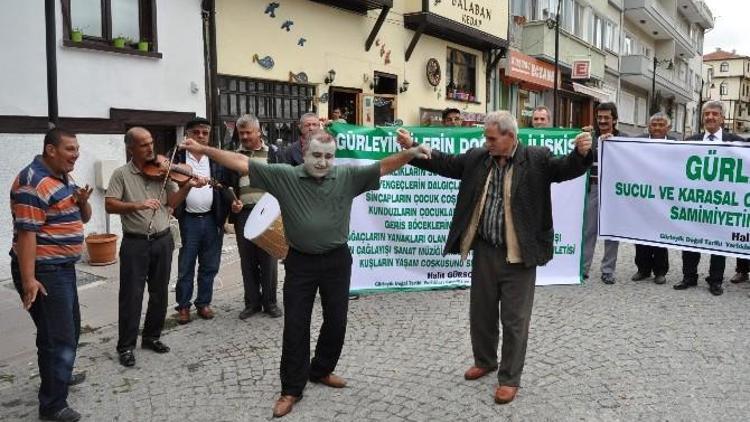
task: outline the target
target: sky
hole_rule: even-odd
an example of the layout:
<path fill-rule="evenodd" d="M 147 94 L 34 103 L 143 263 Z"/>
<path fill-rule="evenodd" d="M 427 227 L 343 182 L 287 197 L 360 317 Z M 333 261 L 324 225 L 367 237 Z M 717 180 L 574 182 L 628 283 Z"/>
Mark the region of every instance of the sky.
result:
<path fill-rule="evenodd" d="M 721 47 L 725 51 L 730 51 L 735 48 L 738 54 L 750 56 L 750 36 L 748 36 L 748 16 L 750 16 L 750 1 L 746 0 L 703 0 L 711 10 L 715 20 L 714 28 L 707 32 L 704 39 L 704 54 L 710 53 L 715 51 L 716 47 Z"/>

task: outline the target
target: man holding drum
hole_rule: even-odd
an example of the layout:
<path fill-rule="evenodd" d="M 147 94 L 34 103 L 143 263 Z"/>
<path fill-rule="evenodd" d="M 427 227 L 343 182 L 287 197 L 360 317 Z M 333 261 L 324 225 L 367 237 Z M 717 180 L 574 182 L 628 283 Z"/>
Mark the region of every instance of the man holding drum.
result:
<path fill-rule="evenodd" d="M 365 191 L 379 189 L 380 176 L 396 171 L 414 158 L 430 158 L 430 148 L 422 145 L 407 149 L 368 166 L 333 166 L 337 143 L 324 130 L 314 130 L 303 147 L 304 165 L 295 167 L 288 165 L 269 165 L 248 159 L 245 155 L 208 147 L 187 139 L 180 148 L 203 154 L 230 169 L 249 176 L 250 186 L 270 193 L 278 199 L 290 248 L 285 263 L 284 304 L 285 312 L 283 342 L 280 373 L 282 385 L 281 397 L 276 401 L 273 411 L 275 417 L 285 416 L 301 398 L 307 379 L 338 389 L 346 386 L 346 381 L 333 373 L 341 353 L 345 336 L 352 260 L 347 243 L 352 199 Z M 315 294 L 320 290 L 323 318 L 314 357 L 310 362 L 310 323 Z"/>

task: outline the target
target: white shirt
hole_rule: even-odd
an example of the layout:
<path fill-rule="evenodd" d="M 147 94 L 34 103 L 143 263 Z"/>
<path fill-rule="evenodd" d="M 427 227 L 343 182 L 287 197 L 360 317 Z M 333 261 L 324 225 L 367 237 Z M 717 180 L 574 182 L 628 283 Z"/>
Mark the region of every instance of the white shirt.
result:
<path fill-rule="evenodd" d="M 213 188 L 209 185 L 199 188 L 191 188 L 185 200 L 186 204 L 186 211 L 190 213 L 204 213 L 211 210 L 213 198 Z M 210 177 L 210 162 L 207 156 L 203 155 L 200 160 L 196 160 L 190 152 L 186 152 L 186 162 L 193 170 L 194 174 L 206 177 Z"/>
<path fill-rule="evenodd" d="M 722 128 L 720 128 L 713 134 L 714 138 L 712 142 L 721 142 L 722 140 Z M 704 133 L 703 141 L 711 141 L 708 136 L 712 134 L 708 131 Z"/>

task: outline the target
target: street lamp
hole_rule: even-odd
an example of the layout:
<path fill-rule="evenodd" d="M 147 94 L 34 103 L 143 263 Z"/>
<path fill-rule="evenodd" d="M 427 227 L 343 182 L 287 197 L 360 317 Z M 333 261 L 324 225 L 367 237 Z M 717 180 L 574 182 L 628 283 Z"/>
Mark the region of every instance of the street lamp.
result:
<path fill-rule="evenodd" d="M 650 114 L 652 115 L 658 112 L 658 106 L 656 103 L 656 91 L 655 87 L 656 73 L 657 66 L 660 65 L 666 64 L 667 70 L 672 70 L 674 65 L 672 59 L 657 59 L 655 54 L 653 59 L 652 80 L 652 98 Z"/>
<path fill-rule="evenodd" d="M 558 127 L 558 104 L 559 58 L 559 46 L 560 26 L 559 28 L 560 20 L 560 12 L 562 1 L 558 0 L 556 13 L 554 19 L 551 17 L 545 20 L 547 28 L 555 30 L 554 63 L 555 70 L 554 75 L 553 102 L 553 127 Z"/>

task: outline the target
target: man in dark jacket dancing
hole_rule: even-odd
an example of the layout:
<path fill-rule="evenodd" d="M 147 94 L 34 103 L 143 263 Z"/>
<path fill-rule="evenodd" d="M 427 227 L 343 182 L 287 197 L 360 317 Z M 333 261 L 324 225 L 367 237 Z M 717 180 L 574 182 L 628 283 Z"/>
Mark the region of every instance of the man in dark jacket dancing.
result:
<path fill-rule="evenodd" d="M 503 327 L 503 339 L 495 401 L 499 404 L 509 403 L 515 398 L 523 369 L 534 293 L 537 266 L 545 264 L 553 258 L 553 228 L 550 183 L 573 179 L 583 175 L 593 162 L 591 134 L 584 132 L 575 138 L 575 150 L 565 157 L 553 157 L 548 148 L 524 146 L 517 141 L 518 127 L 515 117 L 505 111 L 488 113 L 485 122 L 485 145 L 455 156 L 433 150 L 431 160 L 413 159 L 410 164 L 446 177 L 461 180 L 457 202 L 444 253 L 460 253 L 465 260 L 470 249 L 474 250 L 470 300 L 470 326 L 474 363 L 464 375 L 467 380 L 475 380 L 498 368 L 497 351 L 499 338 L 498 317 Z M 410 135 L 400 128 L 398 139 L 403 148 L 414 145 Z"/>

